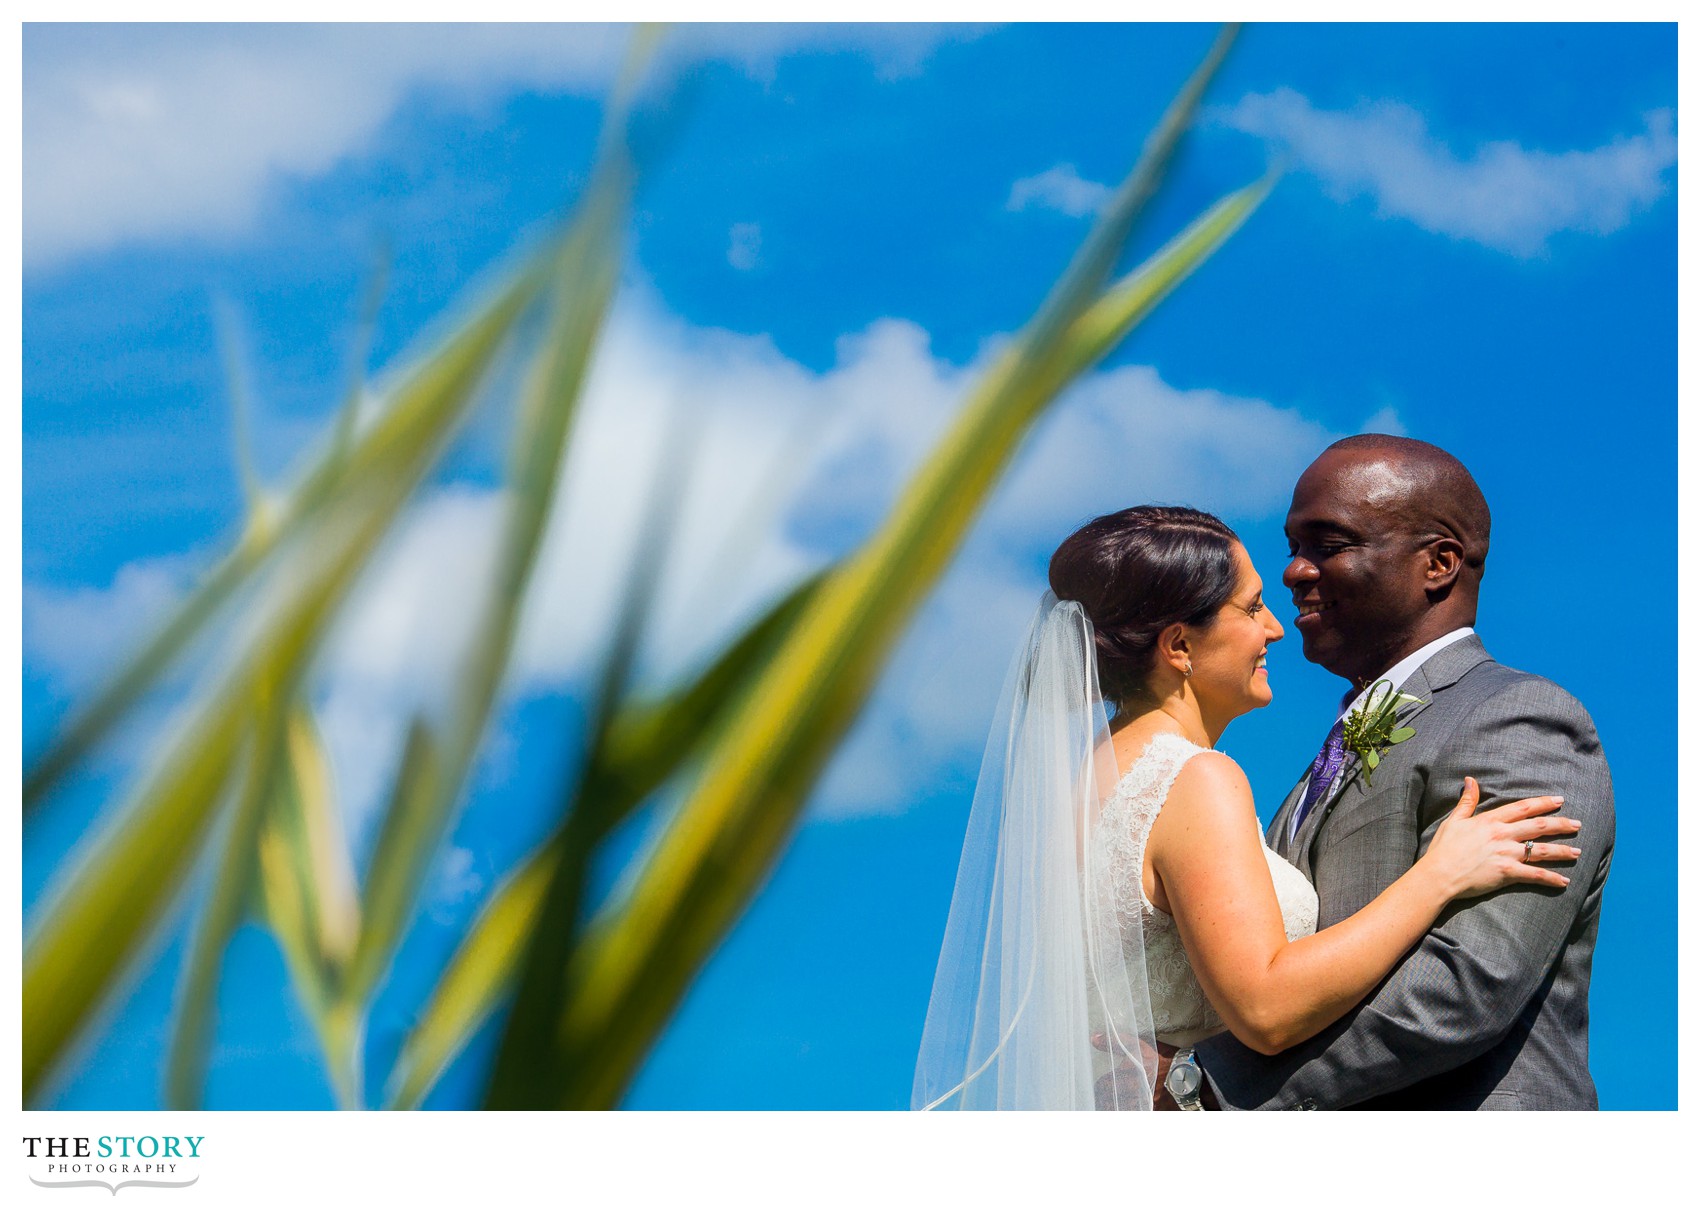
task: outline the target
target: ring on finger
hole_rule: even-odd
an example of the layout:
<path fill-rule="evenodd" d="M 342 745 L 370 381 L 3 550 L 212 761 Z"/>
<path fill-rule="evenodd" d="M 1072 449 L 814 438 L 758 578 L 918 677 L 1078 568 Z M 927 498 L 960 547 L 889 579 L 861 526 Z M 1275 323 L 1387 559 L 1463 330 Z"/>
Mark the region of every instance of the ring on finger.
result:
<path fill-rule="evenodd" d="M 1523 861 L 1526 863 L 1530 861 L 1534 845 L 1533 839 L 1525 840 L 1524 847 Z"/>

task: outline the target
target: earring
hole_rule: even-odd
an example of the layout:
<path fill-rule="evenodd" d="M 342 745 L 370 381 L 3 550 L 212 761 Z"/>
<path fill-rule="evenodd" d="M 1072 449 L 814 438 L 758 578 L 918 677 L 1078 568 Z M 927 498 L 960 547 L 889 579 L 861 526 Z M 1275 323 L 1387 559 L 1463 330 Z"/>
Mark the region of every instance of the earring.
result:
<path fill-rule="evenodd" d="M 1189 660 L 1183 672 L 1183 677 L 1190 678 L 1193 673 L 1193 667 L 1191 661 Z"/>

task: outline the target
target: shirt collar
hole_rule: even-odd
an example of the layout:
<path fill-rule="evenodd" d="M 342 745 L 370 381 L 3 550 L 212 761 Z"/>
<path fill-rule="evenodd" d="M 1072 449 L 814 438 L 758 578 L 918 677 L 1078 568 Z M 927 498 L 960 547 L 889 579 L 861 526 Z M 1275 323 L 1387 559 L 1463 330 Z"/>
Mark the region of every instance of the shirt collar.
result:
<path fill-rule="evenodd" d="M 1338 720 L 1343 718 L 1362 704 L 1375 684 L 1381 681 L 1389 681 L 1396 690 L 1430 658 L 1443 649 L 1458 641 L 1474 634 L 1473 627 L 1465 626 L 1440 637 L 1406 656 L 1378 678 L 1374 679 L 1361 691 L 1343 698 Z"/>

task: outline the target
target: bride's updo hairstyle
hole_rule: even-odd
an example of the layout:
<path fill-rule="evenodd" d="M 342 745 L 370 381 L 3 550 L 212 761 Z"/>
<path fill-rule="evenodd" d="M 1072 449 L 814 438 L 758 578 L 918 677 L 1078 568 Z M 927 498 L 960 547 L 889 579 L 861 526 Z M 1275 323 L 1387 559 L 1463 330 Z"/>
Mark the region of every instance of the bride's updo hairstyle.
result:
<path fill-rule="evenodd" d="M 1121 715 L 1130 702 L 1146 696 L 1157 638 L 1175 622 L 1204 627 L 1230 598 L 1238 581 L 1233 550 L 1239 539 L 1227 525 L 1210 513 L 1179 506 L 1138 506 L 1095 518 L 1067 538 L 1054 553 L 1049 566 L 1049 585 L 1059 599 L 1079 602 L 1093 625 L 1100 690 Z"/>

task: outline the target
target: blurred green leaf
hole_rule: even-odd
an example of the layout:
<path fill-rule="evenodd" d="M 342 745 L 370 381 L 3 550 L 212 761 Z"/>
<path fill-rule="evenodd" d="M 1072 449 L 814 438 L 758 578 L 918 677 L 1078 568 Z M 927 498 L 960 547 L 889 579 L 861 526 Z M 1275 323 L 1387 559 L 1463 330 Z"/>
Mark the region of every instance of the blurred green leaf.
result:
<path fill-rule="evenodd" d="M 503 1046 L 497 1052 L 490 1080 L 492 1087 L 508 1084 L 515 1070 L 529 1070 L 533 1059 L 510 1050 L 505 1040 L 548 1031 L 552 1009 L 562 996 L 562 973 L 580 923 L 591 854 L 599 836 L 587 804 L 600 799 L 601 764 L 593 756 L 583 766 L 566 811 L 539 913 L 541 920 L 560 925 L 560 930 L 535 930 L 526 945 L 518 990 L 509 1017 Z M 661 571 L 665 567 L 685 483 L 684 465 L 695 431 L 694 424 L 663 425 L 664 442 L 613 617 L 615 622 L 605 650 L 595 692 L 586 748 L 590 755 L 600 754 L 607 731 L 630 685 L 639 647 L 655 603 Z"/>
<path fill-rule="evenodd" d="M 390 941 L 399 939 L 406 925 L 414 888 L 412 875 L 392 856 L 426 854 L 435 843 L 432 808 L 441 795 L 441 743 L 424 719 L 415 717 L 410 724 L 382 820 L 381 830 L 366 879 L 361 902 L 361 928 L 339 996 L 357 1005 L 378 981 Z"/>
<path fill-rule="evenodd" d="M 1238 35 L 1240 24 L 1230 23 L 1223 27 L 1212 47 L 1173 100 L 1156 127 L 1149 134 L 1137 164 L 1111 196 L 1097 222 L 1028 326 L 1030 345 L 1039 348 L 1049 346 L 1102 287 L 1125 250 L 1136 224 L 1188 131 L 1200 101 Z"/>
<path fill-rule="evenodd" d="M 269 905 L 288 898 L 300 906 L 295 919 L 304 946 L 317 956 L 327 984 L 333 983 L 351 958 L 359 931 L 358 891 L 344 827 L 335 801 L 328 755 L 308 707 L 299 701 L 289 717 L 285 763 L 261 841 L 262 849 L 275 848 L 279 860 L 273 877 L 262 860 Z"/>
<path fill-rule="evenodd" d="M 687 685 L 659 702 L 629 704 L 616 713 L 599 746 L 587 759 L 591 769 L 574 810 L 590 839 L 604 837 L 697 752 L 723 713 L 723 706 L 736 698 L 794 622 L 822 579 L 818 574 L 798 585 L 760 616 L 711 665 Z M 559 833 L 495 890 L 453 957 L 404 1045 L 391 1079 L 390 1106 L 414 1107 L 510 988 L 527 940 L 537 924 L 551 872 L 566 841 Z"/>
<path fill-rule="evenodd" d="M 294 680 L 317 650 L 338 607 L 419 479 L 453 432 L 528 293 L 514 285 L 500 302 L 451 334 L 397 392 L 392 406 L 355 445 L 334 484 L 309 482 L 294 498 L 314 497 L 315 528 L 290 545 L 291 560 L 268 585 L 278 604 L 249 634 L 218 685 L 204 695 L 187 728 L 168 744 L 166 756 L 102 835 L 68 860 L 37 918 L 24 955 L 24 1083 L 26 1100 L 138 951 L 176 895 L 209 834 L 213 815 L 252 721 L 252 708 L 261 679 Z M 204 587 L 115 686 L 128 687 L 117 698 L 132 701 L 174 646 L 203 624 L 212 603 Z M 252 556 L 269 549 L 277 529 L 251 525 L 237 554 L 221 567 L 218 596 L 252 570 Z M 98 721 L 97 733 L 127 704 L 109 696 L 81 719 Z M 74 727 L 67 737 L 92 740 L 94 734 Z"/>
<path fill-rule="evenodd" d="M 363 299 L 356 328 L 356 335 L 350 355 L 350 380 L 343 404 L 338 413 L 325 456 L 326 463 L 334 469 L 339 468 L 347 456 L 354 438 L 362 399 L 366 385 L 366 363 L 390 270 L 390 250 L 386 243 L 381 245 L 375 258 L 372 276 Z"/>
<path fill-rule="evenodd" d="M 383 974 L 409 920 L 419 888 L 477 752 L 507 663 L 539 547 L 552 507 L 574 415 L 599 332 L 617 282 L 620 242 L 629 182 L 615 162 L 594 180 L 554 264 L 549 330 L 536 357 L 515 429 L 506 506 L 494 576 L 462 675 L 458 679 L 448 725 L 424 752 L 421 732 L 410 735 L 410 759 L 403 761 L 405 792 L 392 797 L 367 877 L 367 909 L 344 997 L 363 1002 Z"/>
<path fill-rule="evenodd" d="M 132 708 L 190 641 L 202 635 L 221 607 L 268 563 L 281 546 L 324 524 L 323 511 L 350 486 L 388 478 L 399 491 L 391 494 L 398 505 L 441 448 L 475 398 L 475 388 L 497 354 L 515 320 L 545 283 L 546 254 L 527 260 L 483 306 L 431 351 L 387 395 L 388 407 L 353 439 L 342 428 L 293 492 L 275 505 L 259 497 L 234 545 L 160 627 L 87 703 L 76 711 L 26 773 L 23 798 L 26 814 L 40 805 L 51 788 Z M 352 418 L 352 402 L 343 413 Z"/>
<path fill-rule="evenodd" d="M 1274 181 L 1268 177 L 1221 199 L 1134 271 L 1118 281 L 1080 315 L 1058 342 L 1056 364 L 1049 372 L 1062 384 L 1094 365 L 1237 230 L 1265 199 Z"/>
<path fill-rule="evenodd" d="M 1059 287 L 1010 350 L 995 362 L 875 535 L 812 596 L 803 617 L 731 716 L 700 777 L 623 904 L 594 922 L 570 960 L 564 992 L 544 1031 L 531 1028 L 523 985 L 502 1044 L 504 1054 L 530 1059 L 487 1095 L 487 1105 L 513 1107 L 612 1107 L 703 961 L 763 881 L 822 768 L 859 712 L 897 639 L 960 545 L 968 527 L 1031 425 L 1070 380 L 1108 351 L 1109 323 L 1078 330 L 1148 191 L 1138 184 L 1160 172 L 1225 47 L 1225 39 L 1194 77 Z M 1221 236 L 1171 244 L 1113 293 L 1131 323 L 1217 246 Z"/>
<path fill-rule="evenodd" d="M 697 677 L 687 685 L 659 701 L 630 703 L 616 713 L 593 760 L 596 775 L 580 810 L 594 817 L 596 836 L 604 835 L 677 770 L 724 721 L 727 707 L 746 694 L 752 680 L 792 629 L 829 574 L 821 571 L 806 578 L 770 606 Z"/>
<path fill-rule="evenodd" d="M 348 1022 L 336 1016 L 337 995 L 359 931 L 359 897 L 351 858 L 332 789 L 329 762 L 309 708 L 299 701 L 290 714 L 285 750 L 257 846 L 263 910 L 282 951 L 302 1003 L 315 1023 L 341 1105 L 358 1105 L 357 1058 L 353 1056 Z"/>
<path fill-rule="evenodd" d="M 165 1103 L 175 1110 L 201 1107 L 207 1060 L 215 1030 L 215 1000 L 225 950 L 247 907 L 259 834 L 283 749 L 283 709 L 279 699 L 283 691 L 273 671 L 265 670 L 255 679 L 252 723 L 232 817 L 228 823 L 212 887 L 200 914 L 184 959 L 166 1066 Z"/>
<path fill-rule="evenodd" d="M 47 898 L 25 947 L 23 991 L 24 1023 L 24 1094 L 28 1102 L 59 1055 L 86 1023 L 177 896 L 212 831 L 212 821 L 242 747 L 254 729 L 253 705 L 265 684 L 288 680 L 305 664 L 333 608 L 369 552 L 384 519 L 379 515 L 337 537 L 340 544 L 297 570 L 302 574 L 273 618 L 258 631 L 250 651 L 209 695 L 113 824 L 67 864 L 74 869 Z"/>
<path fill-rule="evenodd" d="M 543 899 L 556 859 L 554 844 L 540 849 L 496 890 L 440 978 L 427 1005 L 408 1036 L 393 1072 L 389 1106 L 401 1108 L 415 1108 L 506 992 L 527 943 L 538 924 Z"/>

